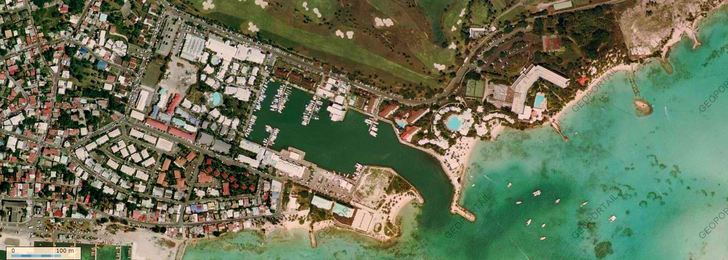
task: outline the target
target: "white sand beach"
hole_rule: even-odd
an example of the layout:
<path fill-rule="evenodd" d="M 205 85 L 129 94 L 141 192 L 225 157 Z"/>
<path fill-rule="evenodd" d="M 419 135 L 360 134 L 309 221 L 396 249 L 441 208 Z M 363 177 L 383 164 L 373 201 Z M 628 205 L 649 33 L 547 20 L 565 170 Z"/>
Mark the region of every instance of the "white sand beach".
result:
<path fill-rule="evenodd" d="M 104 231 L 105 236 L 99 236 L 104 238 L 102 243 L 113 244 L 132 244 L 132 259 L 140 259 L 155 260 L 160 258 L 167 259 L 175 259 L 179 249 L 183 247 L 184 241 L 167 237 L 158 233 L 143 229 L 137 229 L 136 231 L 128 232 L 119 231 L 115 234 L 109 234 Z M 183 250 L 178 253 L 183 254 Z"/>
<path fill-rule="evenodd" d="M 593 80 L 591 80 L 586 90 L 578 91 L 574 99 L 570 101 L 557 113 L 552 117 L 552 118 L 559 122 L 562 118 L 568 111 L 577 110 L 574 106 L 586 96 L 596 94 L 595 91 L 599 90 L 594 88 L 599 85 L 604 81 L 609 78 L 614 74 L 618 72 L 625 71 L 630 71 L 636 69 L 640 65 L 637 63 L 630 64 L 620 64 L 611 68 L 603 73 L 597 78 Z M 550 123 L 548 120 L 543 123 L 546 125 Z"/>

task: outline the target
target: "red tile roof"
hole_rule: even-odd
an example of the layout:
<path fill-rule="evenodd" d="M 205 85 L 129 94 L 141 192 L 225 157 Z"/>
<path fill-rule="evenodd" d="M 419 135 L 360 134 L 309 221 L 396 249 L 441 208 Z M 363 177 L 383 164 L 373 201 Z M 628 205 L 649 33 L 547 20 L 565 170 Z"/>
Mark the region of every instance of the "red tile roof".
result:
<path fill-rule="evenodd" d="M 588 84 L 589 79 L 586 75 L 583 75 L 578 79 L 578 83 L 582 86 L 586 86 L 587 82 Z"/>
<path fill-rule="evenodd" d="M 183 96 L 177 93 L 174 96 L 174 97 L 170 102 L 167 108 L 167 114 L 173 114 L 176 108 L 181 102 L 183 98 Z"/>
<path fill-rule="evenodd" d="M 164 185 L 162 186 L 167 186 L 166 177 L 166 172 L 161 172 L 158 174 L 157 183 L 157 184 Z"/>
<path fill-rule="evenodd" d="M 190 151 L 186 157 L 187 162 L 188 161 L 190 161 L 194 160 L 195 156 L 196 158 L 196 153 L 194 151 Z"/>
<path fill-rule="evenodd" d="M 169 169 L 171 162 L 171 160 L 167 158 L 165 158 L 165 162 L 164 160 L 161 170 L 163 171 L 167 171 Z"/>
<path fill-rule="evenodd" d="M 387 118 L 395 111 L 399 108 L 399 105 L 395 104 L 390 104 L 382 108 L 382 109 L 379 114 L 380 117 Z"/>
<path fill-rule="evenodd" d="M 169 127 L 168 131 L 166 131 L 170 134 L 180 138 L 185 139 L 190 142 L 194 142 L 195 138 L 195 133 L 190 133 L 180 129 L 173 127 Z"/>
<path fill-rule="evenodd" d="M 211 176 L 204 172 L 199 172 L 198 177 L 198 183 L 202 184 L 209 183 L 212 181 L 212 176 Z"/>
<path fill-rule="evenodd" d="M 421 128 L 420 127 L 412 126 L 407 126 L 404 131 L 400 136 L 400 138 L 408 142 L 411 142 L 412 138 L 416 133 L 420 131 Z"/>
<path fill-rule="evenodd" d="M 185 180 L 180 178 L 178 179 L 176 179 L 177 188 L 180 190 L 184 190 L 186 189 Z"/>
<path fill-rule="evenodd" d="M 412 124 L 419 120 L 420 118 L 430 111 L 429 108 L 423 108 L 409 113 L 409 115 L 407 119 L 408 124 Z"/>
<path fill-rule="evenodd" d="M 160 121 L 151 118 L 147 118 L 144 123 L 150 126 L 161 131 L 167 131 L 169 127 L 169 126 Z"/>

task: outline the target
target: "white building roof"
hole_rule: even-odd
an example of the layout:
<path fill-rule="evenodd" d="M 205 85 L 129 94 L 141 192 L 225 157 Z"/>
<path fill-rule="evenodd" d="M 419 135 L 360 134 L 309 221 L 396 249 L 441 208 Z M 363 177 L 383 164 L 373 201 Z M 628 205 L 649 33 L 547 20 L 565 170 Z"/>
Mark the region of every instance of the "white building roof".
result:
<path fill-rule="evenodd" d="M 108 136 L 112 138 L 114 138 L 120 135 L 121 133 L 119 129 L 117 128 L 115 129 L 110 132 L 109 132 Z"/>
<path fill-rule="evenodd" d="M 144 137 L 144 133 L 140 131 L 135 128 L 132 128 L 130 131 L 129 135 L 136 138 L 142 138 Z"/>
<path fill-rule="evenodd" d="M 237 161 L 250 165 L 251 167 L 258 168 L 260 165 L 260 161 L 253 158 L 248 157 L 241 154 L 239 154 L 236 158 Z"/>
<path fill-rule="evenodd" d="M 164 151 L 169 152 L 171 151 L 174 145 L 174 143 L 166 139 L 160 137 L 158 139 L 155 147 L 160 150 Z"/>
<path fill-rule="evenodd" d="M 333 207 L 334 203 L 333 201 L 322 198 L 316 195 L 314 195 L 313 200 L 312 198 L 311 204 L 317 207 L 322 209 L 329 210 Z"/>
<path fill-rule="evenodd" d="M 249 47 L 241 45 L 237 45 L 237 49 L 234 57 L 240 60 L 252 62 L 257 64 L 261 64 L 264 62 L 266 55 L 261 50 L 254 47 Z"/>
<path fill-rule="evenodd" d="M 257 154 L 258 153 L 264 148 L 258 144 L 253 142 L 246 139 L 242 139 L 240 142 L 240 143 L 239 147 L 243 149 Z"/>
<path fill-rule="evenodd" d="M 528 91 L 533 84 L 539 79 L 541 78 L 550 82 L 562 88 L 566 88 L 568 85 L 568 79 L 560 75 L 541 66 L 535 66 L 531 65 L 525 74 L 523 74 L 513 83 L 512 88 L 515 92 L 511 109 L 512 112 L 519 114 L 524 114 L 524 105 L 526 101 Z"/>
<path fill-rule="evenodd" d="M 272 158 L 274 162 L 274 168 L 278 170 L 291 177 L 302 178 L 306 168 L 304 166 L 293 163 L 283 160 L 277 155 L 273 155 Z"/>
<path fill-rule="evenodd" d="M 135 108 L 135 109 L 143 112 L 147 104 L 147 100 L 149 96 L 150 93 L 147 90 L 141 89 Z"/>
<path fill-rule="evenodd" d="M 225 60 L 232 60 L 235 56 L 237 52 L 236 48 L 225 43 L 217 39 L 211 38 L 209 38 L 206 43 L 205 47 L 211 50 L 221 57 Z"/>
<path fill-rule="evenodd" d="M 188 33 L 185 37 L 185 42 L 181 52 L 180 57 L 195 62 L 199 59 L 203 52 L 205 45 L 205 40 L 202 38 Z"/>
<path fill-rule="evenodd" d="M 143 121 L 144 119 L 144 114 L 140 112 L 135 110 L 131 110 L 130 117 L 140 121 Z"/>

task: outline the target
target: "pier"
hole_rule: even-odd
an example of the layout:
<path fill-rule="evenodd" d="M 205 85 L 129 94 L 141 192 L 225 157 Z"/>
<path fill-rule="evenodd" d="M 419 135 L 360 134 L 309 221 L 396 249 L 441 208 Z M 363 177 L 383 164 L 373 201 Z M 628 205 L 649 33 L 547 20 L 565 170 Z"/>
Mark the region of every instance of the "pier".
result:
<path fill-rule="evenodd" d="M 475 214 L 471 212 L 467 209 L 458 204 L 457 202 L 453 201 L 453 202 L 450 209 L 451 213 L 456 214 L 462 217 L 471 222 L 475 222 L 476 218 Z"/>
<path fill-rule="evenodd" d="M 555 131 L 561 136 L 564 141 L 564 142 L 568 142 L 569 138 L 564 134 L 563 133 L 558 123 L 555 119 L 551 119 L 550 122 L 550 124 Z"/>
<path fill-rule="evenodd" d="M 317 246 L 317 242 L 315 237 L 315 233 L 313 227 L 310 228 L 308 233 L 309 235 L 310 244 L 311 248 L 316 248 Z"/>

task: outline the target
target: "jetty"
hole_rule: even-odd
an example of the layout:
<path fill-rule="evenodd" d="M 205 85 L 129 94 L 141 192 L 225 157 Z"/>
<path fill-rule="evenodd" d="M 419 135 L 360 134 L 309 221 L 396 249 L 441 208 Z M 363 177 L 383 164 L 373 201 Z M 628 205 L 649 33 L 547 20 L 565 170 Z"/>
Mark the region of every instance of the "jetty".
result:
<path fill-rule="evenodd" d="M 315 233 L 313 227 L 310 229 L 309 230 L 309 236 L 310 244 L 311 248 L 316 248 L 317 246 L 317 242 L 315 237 Z"/>
<path fill-rule="evenodd" d="M 645 99 L 640 95 L 640 91 L 638 86 L 634 77 L 634 71 L 630 71 L 629 81 L 632 87 L 633 92 L 634 96 L 633 104 L 636 110 L 637 116 L 648 116 L 652 114 L 653 110 L 652 105 Z"/>
<path fill-rule="evenodd" d="M 550 122 L 550 124 L 555 131 L 561 136 L 564 141 L 564 142 L 568 142 L 569 138 L 563 133 L 560 126 L 556 120 L 555 119 L 551 119 Z"/>
<path fill-rule="evenodd" d="M 451 212 L 460 216 L 471 222 L 475 222 L 476 218 L 475 214 L 471 212 L 457 203 L 452 203 L 451 208 Z"/>

